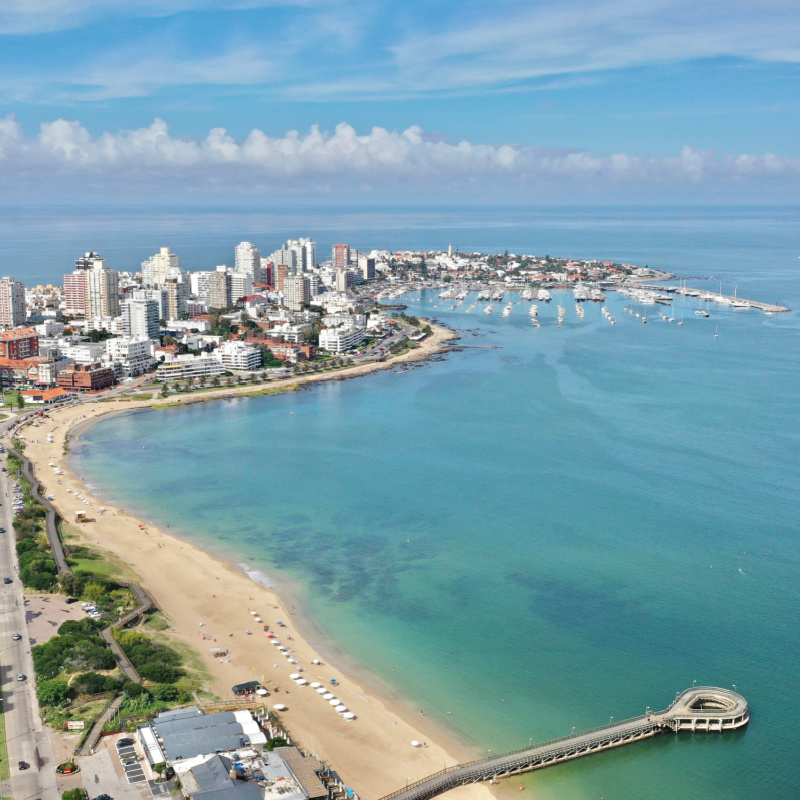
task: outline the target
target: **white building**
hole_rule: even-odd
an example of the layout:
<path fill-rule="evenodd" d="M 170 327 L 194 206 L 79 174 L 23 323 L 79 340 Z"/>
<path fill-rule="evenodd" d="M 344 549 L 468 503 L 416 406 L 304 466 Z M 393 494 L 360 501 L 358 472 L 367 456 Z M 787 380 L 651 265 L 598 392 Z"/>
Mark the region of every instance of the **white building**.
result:
<path fill-rule="evenodd" d="M 156 302 L 158 307 L 158 319 L 165 319 L 169 318 L 168 297 L 166 290 L 153 288 L 139 288 L 133 290 L 130 295 L 133 299 L 140 300 L 152 300 Z"/>
<path fill-rule="evenodd" d="M 135 297 L 121 304 L 123 327 L 123 334 L 134 339 L 148 339 L 157 337 L 160 329 L 160 311 L 158 303 L 152 299 L 140 299 Z"/>
<path fill-rule="evenodd" d="M 190 354 L 167 356 L 164 362 L 160 363 L 156 372 L 156 378 L 161 381 L 172 382 L 182 380 L 219 375 L 225 371 L 224 364 L 213 354 L 202 354 L 198 356 Z"/>
<path fill-rule="evenodd" d="M 340 293 L 346 293 L 348 288 L 352 283 L 353 274 L 347 269 L 341 268 L 336 270 L 336 279 L 335 290 Z"/>
<path fill-rule="evenodd" d="M 187 314 L 187 310 L 189 290 L 189 284 L 184 282 L 183 275 L 179 269 L 171 269 L 167 274 L 163 282 L 163 286 L 167 296 L 167 311 L 166 318 L 173 319 L 177 319 L 184 318 Z"/>
<path fill-rule="evenodd" d="M 26 319 L 25 290 L 24 283 L 15 281 L 13 277 L 5 276 L 0 281 L 0 327 L 7 328 L 14 328 L 24 324 Z"/>
<path fill-rule="evenodd" d="M 316 243 L 307 238 L 301 238 L 294 240 L 288 240 L 284 246 L 283 250 L 289 250 L 295 252 L 296 263 L 298 271 L 308 271 L 316 267 L 317 260 L 316 251 Z"/>
<path fill-rule="evenodd" d="M 129 376 L 135 376 L 143 373 L 152 368 L 156 361 L 154 356 L 155 348 L 155 343 L 148 339 L 137 339 L 129 337 L 112 338 L 105 342 L 107 359 L 114 364 L 116 373 L 117 364 L 122 375 Z"/>
<path fill-rule="evenodd" d="M 262 283 L 261 254 L 259 249 L 249 242 L 241 242 L 235 249 L 235 272 L 241 274 L 249 276 L 252 290 L 252 284 Z"/>
<path fill-rule="evenodd" d="M 341 354 L 360 345 L 366 339 L 366 330 L 361 328 L 338 327 L 340 328 L 323 328 L 319 335 L 319 347 L 335 354 Z"/>
<path fill-rule="evenodd" d="M 243 298 L 253 295 L 253 278 L 249 273 L 236 271 L 229 274 L 231 304 Z"/>
<path fill-rule="evenodd" d="M 213 355 L 219 359 L 226 369 L 231 370 L 254 370 L 262 368 L 262 360 L 261 351 L 257 348 L 240 341 L 231 340 L 226 342 L 216 349 Z"/>
<path fill-rule="evenodd" d="M 119 296 L 119 277 L 116 270 L 106 268 L 104 259 L 98 259 L 89 270 L 85 271 L 86 291 L 85 313 L 87 317 L 115 317 L 120 315 Z"/>
<path fill-rule="evenodd" d="M 86 366 L 100 362 L 106 353 L 106 347 L 105 343 L 97 343 L 83 342 L 85 343 L 67 344 L 59 346 L 60 353 L 65 358 L 71 359 L 75 364 L 79 365 Z"/>
<path fill-rule="evenodd" d="M 152 256 L 141 264 L 143 283 L 146 286 L 160 288 L 164 282 L 170 269 L 179 269 L 179 258 L 177 254 L 171 253 L 169 247 L 161 247 L 159 253 Z"/>

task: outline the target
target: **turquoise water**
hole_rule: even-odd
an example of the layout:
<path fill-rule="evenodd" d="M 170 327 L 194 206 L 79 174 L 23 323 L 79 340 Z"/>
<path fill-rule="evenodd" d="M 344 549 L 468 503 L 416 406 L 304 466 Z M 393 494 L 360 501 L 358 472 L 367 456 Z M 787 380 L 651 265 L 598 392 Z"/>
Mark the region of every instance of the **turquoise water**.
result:
<path fill-rule="evenodd" d="M 610 295 L 607 304 L 619 323 L 612 328 L 591 303 L 582 322 L 568 301 L 565 328 L 555 327 L 555 304 L 539 308 L 543 327 L 533 331 L 522 303 L 507 319 L 456 309 L 429 293 L 411 307 L 459 329 L 463 345 L 497 344 L 503 349 L 463 349 L 437 361 L 283 396 L 244 399 L 116 418 L 88 430 L 73 454 L 80 473 L 122 505 L 267 572 L 299 584 L 313 616 L 350 656 L 481 752 L 505 750 L 643 712 L 646 706 L 662 707 L 693 682 L 737 687 L 750 701 L 753 721 L 745 731 L 729 735 L 665 737 L 543 771 L 523 779 L 542 796 L 570 800 L 605 798 L 783 798 L 798 797 L 798 659 L 798 462 L 800 366 L 797 314 L 770 317 L 754 312 L 716 312 L 702 321 L 687 304 L 684 326 L 660 321 L 650 306 L 648 326 L 623 311 L 627 299 Z M 794 248 L 798 214 L 738 213 L 731 220 L 720 212 L 675 216 L 656 226 L 650 214 L 626 217 L 632 253 L 654 253 L 649 264 L 717 275 L 745 296 L 799 306 Z M 624 234 L 610 213 L 574 223 L 582 249 Z M 476 240 L 497 235 L 474 217 Z M 569 225 L 551 236 L 569 238 Z"/>

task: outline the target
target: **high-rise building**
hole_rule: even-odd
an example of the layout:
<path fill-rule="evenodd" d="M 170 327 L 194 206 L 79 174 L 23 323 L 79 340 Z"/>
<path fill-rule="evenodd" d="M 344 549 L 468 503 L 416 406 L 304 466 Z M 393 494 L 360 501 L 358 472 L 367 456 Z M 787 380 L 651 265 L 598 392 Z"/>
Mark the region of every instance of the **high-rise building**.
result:
<path fill-rule="evenodd" d="M 261 257 L 261 283 L 269 286 L 273 286 L 273 267 L 268 258 Z"/>
<path fill-rule="evenodd" d="M 230 285 L 231 302 L 234 303 L 242 298 L 251 296 L 253 293 L 253 282 L 250 273 L 237 272 L 229 273 Z"/>
<path fill-rule="evenodd" d="M 87 318 L 102 317 L 116 317 L 120 315 L 119 298 L 119 277 L 116 270 L 106 268 L 104 259 L 97 259 L 91 268 L 84 272 L 86 283 L 86 293 L 85 314 Z"/>
<path fill-rule="evenodd" d="M 172 269 L 167 275 L 164 280 L 163 286 L 167 296 L 167 301 L 168 319 L 173 320 L 177 320 L 184 319 L 187 314 L 187 306 L 189 291 L 188 284 L 183 282 L 183 277 L 179 269 Z"/>
<path fill-rule="evenodd" d="M 106 261 L 95 252 L 91 251 L 86 253 L 75 261 L 75 270 L 85 270 L 92 269 L 97 262 L 102 262 L 104 268 Z"/>
<path fill-rule="evenodd" d="M 85 315 L 86 311 L 86 272 L 83 268 L 75 270 L 72 274 L 64 275 L 64 310 L 67 314 L 74 315 Z"/>
<path fill-rule="evenodd" d="M 177 254 L 171 253 L 169 247 L 161 247 L 159 253 L 152 256 L 141 264 L 142 272 L 143 285 L 153 287 L 162 287 L 168 273 L 172 269 L 179 269 L 179 258 Z"/>
<path fill-rule="evenodd" d="M 131 298 L 121 304 L 124 336 L 139 340 L 156 338 L 159 334 L 160 326 L 159 321 L 161 317 L 158 303 L 155 299 Z"/>
<path fill-rule="evenodd" d="M 7 328 L 13 328 L 24 324 L 26 319 L 25 291 L 24 284 L 16 281 L 11 277 L 6 276 L 0 279 L 0 327 Z"/>
<path fill-rule="evenodd" d="M 358 260 L 358 266 L 363 280 L 374 280 L 375 276 L 375 259 L 364 255 L 359 255 Z"/>
<path fill-rule="evenodd" d="M 284 250 L 290 250 L 294 252 L 296 256 L 296 264 L 299 271 L 308 271 L 316 267 L 316 243 L 307 238 L 300 238 L 296 240 L 288 240 L 284 247 Z"/>
<path fill-rule="evenodd" d="M 300 311 L 303 304 L 307 304 L 310 299 L 310 282 L 307 277 L 300 275 L 286 277 L 283 290 L 284 300 L 284 304 L 291 310 Z"/>
<path fill-rule="evenodd" d="M 210 308 L 219 309 L 225 309 L 231 307 L 231 281 L 226 267 L 222 267 L 213 272 L 208 273 L 208 304 Z"/>
<path fill-rule="evenodd" d="M 134 289 L 132 293 L 132 298 L 139 300 L 151 300 L 157 303 L 158 320 L 164 319 L 165 320 L 169 318 L 168 297 L 165 289 L 146 288 L 144 289 Z"/>
<path fill-rule="evenodd" d="M 333 245 L 332 256 L 334 269 L 346 269 L 350 263 L 350 249 L 349 245 L 343 244 Z"/>
<path fill-rule="evenodd" d="M 249 242 L 241 242 L 235 249 L 235 272 L 247 274 L 251 277 L 251 284 L 262 283 L 261 256 L 260 250 Z"/>
<path fill-rule="evenodd" d="M 270 260 L 275 267 L 286 266 L 285 274 L 294 274 L 300 267 L 298 260 L 298 250 L 285 247 L 272 253 Z"/>
<path fill-rule="evenodd" d="M 309 288 L 310 296 L 313 297 L 317 295 L 321 292 L 322 288 L 322 282 L 320 276 L 316 275 L 310 275 L 309 278 Z"/>
<path fill-rule="evenodd" d="M 336 291 L 342 293 L 346 293 L 348 288 L 352 282 L 352 273 L 346 269 L 336 269 Z"/>
<path fill-rule="evenodd" d="M 275 287 L 276 291 L 281 292 L 283 291 L 285 284 L 285 280 L 287 276 L 287 265 L 280 263 L 275 266 L 276 275 L 275 280 Z"/>

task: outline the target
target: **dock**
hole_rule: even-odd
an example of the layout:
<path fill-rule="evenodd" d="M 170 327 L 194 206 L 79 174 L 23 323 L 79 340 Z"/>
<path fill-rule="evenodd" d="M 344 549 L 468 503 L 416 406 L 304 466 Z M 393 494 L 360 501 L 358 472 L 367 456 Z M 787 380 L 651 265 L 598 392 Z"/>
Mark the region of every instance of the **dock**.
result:
<path fill-rule="evenodd" d="M 454 788 L 468 784 L 495 780 L 539 769 L 655 736 L 665 732 L 723 732 L 744 727 L 749 721 L 748 705 L 744 697 L 733 691 L 714 687 L 693 687 L 679 694 L 666 710 L 658 712 L 647 711 L 644 715 L 488 758 L 448 768 L 386 796 L 381 800 L 427 800 Z"/>
<path fill-rule="evenodd" d="M 792 310 L 777 304 L 768 304 L 736 296 L 731 296 L 715 292 L 690 288 L 688 290 L 684 287 L 680 286 L 650 285 L 637 282 L 634 287 L 648 291 L 676 294 L 728 305 L 734 302 L 746 303 L 751 307 L 767 313 L 784 313 Z M 603 284 L 605 288 L 613 289 L 615 284 Z M 699 292 L 699 295 L 686 292 Z M 624 288 L 628 288 L 629 284 L 624 284 Z"/>

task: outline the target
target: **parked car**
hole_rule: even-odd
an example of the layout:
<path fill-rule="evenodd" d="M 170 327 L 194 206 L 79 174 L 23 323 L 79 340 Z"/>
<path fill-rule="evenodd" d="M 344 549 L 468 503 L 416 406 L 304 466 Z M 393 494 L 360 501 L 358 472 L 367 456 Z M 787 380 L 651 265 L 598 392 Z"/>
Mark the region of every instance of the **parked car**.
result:
<path fill-rule="evenodd" d="M 21 771 L 22 770 L 28 769 L 30 765 L 27 762 L 23 761 L 19 761 L 18 763 L 18 767 Z"/>
<path fill-rule="evenodd" d="M 21 634 L 17 633 L 15 633 L 12 635 L 12 639 L 15 641 L 20 641 L 22 638 Z"/>
<path fill-rule="evenodd" d="M 19 673 L 17 676 L 17 681 L 19 681 L 21 682 L 26 680 L 26 675 L 22 673 Z"/>
<path fill-rule="evenodd" d="M 10 577 L 5 577 L 4 579 L 4 583 L 7 584 L 11 584 L 12 582 L 12 578 Z"/>

